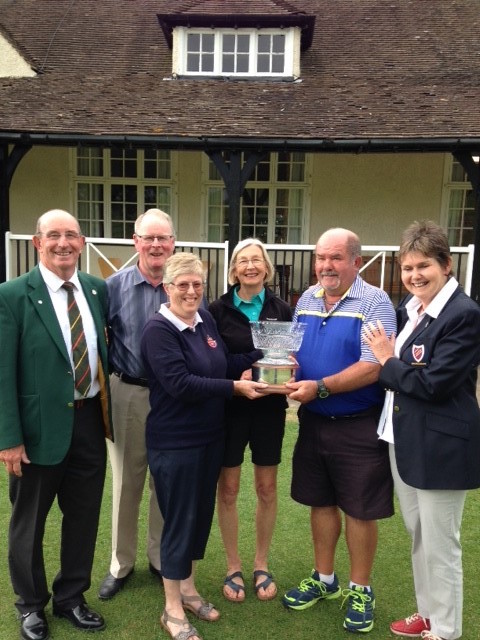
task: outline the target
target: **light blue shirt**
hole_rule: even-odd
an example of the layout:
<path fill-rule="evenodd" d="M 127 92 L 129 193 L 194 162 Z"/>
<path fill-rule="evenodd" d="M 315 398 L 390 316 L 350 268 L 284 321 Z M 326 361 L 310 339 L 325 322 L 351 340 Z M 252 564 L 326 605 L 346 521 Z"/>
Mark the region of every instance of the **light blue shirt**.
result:
<path fill-rule="evenodd" d="M 109 304 L 108 320 L 112 335 L 109 353 L 109 358 L 113 369 L 134 378 L 146 378 L 146 373 L 141 354 L 140 345 L 143 329 L 146 323 L 159 309 L 162 303 L 167 302 L 167 296 L 162 283 L 155 287 L 142 275 L 137 265 L 119 271 L 111 276 L 106 280 Z"/>

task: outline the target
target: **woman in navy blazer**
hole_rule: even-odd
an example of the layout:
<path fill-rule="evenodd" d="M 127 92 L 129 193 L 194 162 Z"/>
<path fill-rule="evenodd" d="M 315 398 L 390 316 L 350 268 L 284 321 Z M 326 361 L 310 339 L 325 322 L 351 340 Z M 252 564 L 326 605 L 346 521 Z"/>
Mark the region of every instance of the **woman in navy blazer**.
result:
<path fill-rule="evenodd" d="M 391 632 L 401 636 L 419 636 L 428 640 L 454 640 L 462 635 L 463 580 L 460 530 L 466 490 L 480 487 L 480 411 L 476 395 L 477 368 L 480 361 L 480 307 L 466 295 L 451 274 L 452 262 L 447 237 L 437 224 L 427 221 L 413 224 L 405 231 L 399 253 L 402 281 L 410 294 L 400 304 L 398 311 L 399 337 L 388 340 L 381 325 L 365 327 L 364 336 L 382 366 L 379 381 L 388 391 L 379 425 L 380 437 L 390 442 L 390 456 L 395 486 L 406 527 L 412 539 L 412 563 L 418 612 L 390 625 Z"/>

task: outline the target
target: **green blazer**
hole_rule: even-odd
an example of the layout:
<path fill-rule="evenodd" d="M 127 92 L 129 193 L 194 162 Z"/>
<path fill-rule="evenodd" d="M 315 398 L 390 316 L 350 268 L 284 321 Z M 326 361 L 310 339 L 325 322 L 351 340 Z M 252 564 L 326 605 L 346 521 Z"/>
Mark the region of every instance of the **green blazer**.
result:
<path fill-rule="evenodd" d="M 74 378 L 71 364 L 60 327 L 45 283 L 37 266 L 28 273 L 8 282 L 0 284 L 0 450 L 24 444 L 27 455 L 33 463 L 44 465 L 58 464 L 63 460 L 70 446 L 74 417 Z M 105 433 L 106 437 L 113 439 L 108 373 L 106 311 L 107 305 L 106 286 L 103 280 L 78 271 L 80 282 L 91 311 L 98 336 L 99 374 Z"/>

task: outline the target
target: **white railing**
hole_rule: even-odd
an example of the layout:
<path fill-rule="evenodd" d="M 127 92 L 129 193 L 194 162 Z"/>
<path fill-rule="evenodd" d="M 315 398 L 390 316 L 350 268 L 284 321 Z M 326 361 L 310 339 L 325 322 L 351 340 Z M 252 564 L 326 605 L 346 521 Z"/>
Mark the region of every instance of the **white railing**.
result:
<path fill-rule="evenodd" d="M 274 287 L 285 299 L 293 301 L 293 296 L 300 292 L 314 280 L 314 269 L 312 259 L 315 245 L 305 245 L 265 244 L 266 248 L 276 268 Z M 113 272 L 131 265 L 136 260 L 137 252 L 131 250 L 134 246 L 133 240 L 87 237 L 85 249 L 81 259 L 81 268 L 87 272 L 104 277 Z M 398 245 L 363 245 L 362 250 L 365 262 L 361 270 L 366 280 L 378 286 L 398 298 L 401 293 L 401 283 L 395 256 L 399 249 Z M 229 242 L 217 243 L 176 241 L 176 250 L 193 250 L 203 261 L 207 270 L 208 292 L 209 298 L 217 297 L 227 290 L 228 260 Z M 5 236 L 6 270 L 6 280 L 11 279 L 29 270 L 37 261 L 30 235 L 7 232 Z M 452 247 L 451 252 L 454 259 L 454 273 L 463 286 L 466 293 L 470 295 L 471 289 L 474 250 L 474 244 L 466 247 Z"/>

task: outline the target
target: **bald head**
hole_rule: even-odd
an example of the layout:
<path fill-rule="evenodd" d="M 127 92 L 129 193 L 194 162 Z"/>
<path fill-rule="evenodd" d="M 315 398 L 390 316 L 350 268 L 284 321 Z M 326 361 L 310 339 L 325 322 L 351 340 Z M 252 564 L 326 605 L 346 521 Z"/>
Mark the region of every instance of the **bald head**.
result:
<path fill-rule="evenodd" d="M 315 257 L 315 271 L 318 281 L 332 299 L 338 299 L 350 288 L 356 277 L 362 262 L 360 240 L 356 234 L 349 230 L 341 228 L 332 228 L 322 234 L 317 243 Z"/>
<path fill-rule="evenodd" d="M 37 221 L 36 230 L 36 234 L 41 233 L 44 229 L 44 228 L 52 223 L 52 221 L 60 220 L 64 223 L 70 225 L 75 231 L 80 232 L 80 229 L 78 221 L 73 215 L 66 211 L 61 209 L 53 209 L 46 212 L 39 217 Z"/>
<path fill-rule="evenodd" d="M 361 243 L 359 237 L 353 232 L 347 229 L 338 227 L 329 229 L 322 234 L 318 240 L 317 245 L 320 243 L 323 244 L 327 242 L 335 242 L 335 244 L 343 244 L 353 259 L 361 256 Z"/>

